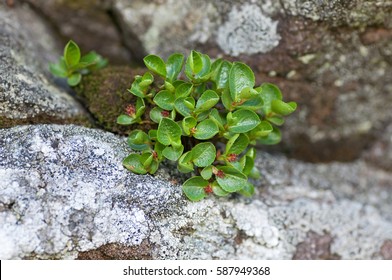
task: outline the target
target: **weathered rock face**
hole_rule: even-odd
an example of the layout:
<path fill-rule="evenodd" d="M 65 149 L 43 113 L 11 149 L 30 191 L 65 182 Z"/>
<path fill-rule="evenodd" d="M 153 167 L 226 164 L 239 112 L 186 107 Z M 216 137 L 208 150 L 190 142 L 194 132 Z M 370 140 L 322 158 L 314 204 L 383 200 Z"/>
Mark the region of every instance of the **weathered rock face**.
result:
<path fill-rule="evenodd" d="M 81 106 L 68 94 L 54 85 L 53 81 L 49 80 L 48 63 L 57 60 L 59 55 L 54 39 L 50 35 L 50 31 L 35 13 L 26 6 L 10 9 L 2 5 L 0 9 L 0 128 L 9 127 L 20 124 L 43 123 L 70 123 L 89 124 L 87 115 Z"/>
<path fill-rule="evenodd" d="M 389 257 L 388 245 L 392 236 L 392 175 L 370 167 L 361 161 L 351 164 L 306 164 L 280 157 L 263 154 L 257 159 L 257 165 L 263 175 L 263 179 L 257 182 L 256 196 L 252 200 L 239 197 L 218 199 L 211 197 L 199 203 L 191 203 L 182 196 L 180 185 L 184 178 L 168 167 L 162 167 L 155 177 L 135 175 L 125 170 L 121 165 L 122 158 L 129 152 L 124 140 L 107 132 L 74 126 L 36 125 L 0 130 L 0 255 L 0 259 L 37 258 L 95 258 L 136 259 L 146 258 L 161 259 L 273 259 L 312 258 L 375 259 Z M 317 249 L 303 244 L 316 244 Z"/>
<path fill-rule="evenodd" d="M 54 0 L 23 0 L 30 4 L 36 9 L 56 28 L 63 40 L 63 46 L 70 38 L 79 44 L 82 50 L 88 51 L 93 50 L 110 59 L 110 63 L 119 64 L 130 63 L 132 55 L 123 45 L 120 31 L 116 26 L 115 20 L 112 18 L 110 10 L 110 0 Z"/>
<path fill-rule="evenodd" d="M 287 99 L 293 99 L 299 103 L 298 112 L 290 118 L 284 129 L 284 139 L 282 148 L 293 156 L 311 161 L 329 161 L 334 160 L 349 161 L 359 157 L 362 151 L 367 148 L 377 133 L 383 130 L 384 125 L 392 120 L 392 114 L 388 107 L 392 100 L 391 66 L 392 8 L 387 2 L 351 1 L 294 1 L 290 0 L 278 1 L 206 1 L 182 1 L 180 6 L 175 0 L 159 1 L 128 1 L 118 0 L 113 2 L 114 11 L 125 33 L 133 34 L 141 43 L 145 53 L 156 53 L 166 57 L 171 53 L 176 51 L 187 53 L 194 48 L 208 53 L 212 57 L 223 56 L 232 60 L 240 60 L 249 64 L 255 71 L 258 82 L 270 81 L 279 85 Z M 140 51 L 140 46 L 133 40 L 127 44 L 136 51 Z"/>

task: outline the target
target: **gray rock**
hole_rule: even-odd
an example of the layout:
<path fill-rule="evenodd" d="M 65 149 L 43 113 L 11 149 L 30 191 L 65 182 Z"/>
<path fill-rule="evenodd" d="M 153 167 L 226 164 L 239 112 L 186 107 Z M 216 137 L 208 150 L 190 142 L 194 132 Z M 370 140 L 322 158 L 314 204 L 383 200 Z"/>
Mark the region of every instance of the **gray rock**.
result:
<path fill-rule="evenodd" d="M 87 115 L 81 106 L 66 92 L 54 85 L 52 76 L 48 72 L 48 63 L 56 61 L 60 55 L 55 42 L 44 22 L 30 9 L 26 6 L 20 6 L 16 8 L 8 8 L 2 5 L 0 9 L 0 127 L 8 127 L 20 124 L 56 122 L 57 123 L 87 123 Z"/>
<path fill-rule="evenodd" d="M 110 133 L 76 126 L 39 125 L 18 127 L 0 130 L 0 245 L 0 259 L 36 258 L 68 258 L 101 256 L 111 250 L 116 250 L 115 258 L 139 258 L 147 256 L 156 259 L 290 259 L 308 255 L 305 244 L 307 239 L 321 238 L 325 252 L 317 252 L 317 256 L 350 259 L 378 259 L 384 256 L 380 249 L 392 236 L 392 175 L 373 168 L 362 161 L 350 164 L 307 164 L 281 157 L 262 153 L 257 160 L 257 165 L 263 175 L 262 180 L 256 182 L 257 189 L 254 198 L 235 197 L 218 199 L 211 197 L 197 203 L 188 202 L 181 193 L 181 182 L 185 179 L 168 165 L 162 167 L 154 177 L 149 175 L 141 176 L 130 173 L 122 168 L 121 161 L 129 151 L 124 140 Z"/>

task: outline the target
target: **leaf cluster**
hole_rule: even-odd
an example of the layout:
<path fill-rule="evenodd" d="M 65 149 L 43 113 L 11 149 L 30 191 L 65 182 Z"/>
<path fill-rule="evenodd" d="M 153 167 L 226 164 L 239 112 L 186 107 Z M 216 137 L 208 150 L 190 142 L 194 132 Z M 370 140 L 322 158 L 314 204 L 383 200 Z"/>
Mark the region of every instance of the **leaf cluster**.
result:
<path fill-rule="evenodd" d="M 57 63 L 52 63 L 48 66 L 52 74 L 58 77 L 67 78 L 67 83 L 71 86 L 75 86 L 79 84 L 83 75 L 85 75 L 95 70 L 105 67 L 107 64 L 107 60 L 100 55 L 93 51 L 92 51 L 87 54 L 82 56 L 79 46 L 73 41 L 71 39 L 66 45 L 64 49 L 64 53 Z"/>
<path fill-rule="evenodd" d="M 281 136 L 278 126 L 284 124 L 284 117 L 294 112 L 297 106 L 295 102 L 283 102 L 280 90 L 274 84 L 266 83 L 256 87 L 254 73 L 246 64 L 239 62 L 232 63 L 221 58 L 212 62 L 207 55 L 192 51 L 186 60 L 182 54 L 174 53 L 165 61 L 157 55 L 148 55 L 143 59 L 148 70 L 143 76 L 136 76 L 129 90 L 137 99 L 136 103 L 130 106 L 125 113 L 119 116 L 117 122 L 124 125 L 129 125 L 146 121 L 143 117 L 146 113 L 147 104 L 151 109 L 148 113 L 148 119 L 155 124 L 155 128 L 148 131 L 133 130 L 128 137 L 128 143 L 132 149 L 141 152 L 131 154 L 124 159 L 123 163 L 126 168 L 137 174 L 155 173 L 163 160 L 176 161 L 179 172 L 196 175 L 185 181 L 182 188 L 185 194 L 191 201 L 199 201 L 211 193 L 222 197 L 236 192 L 250 197 L 254 192 L 254 187 L 247 179 L 260 176 L 254 166 L 256 151 L 252 146 L 258 143 L 269 145 L 279 143 Z"/>

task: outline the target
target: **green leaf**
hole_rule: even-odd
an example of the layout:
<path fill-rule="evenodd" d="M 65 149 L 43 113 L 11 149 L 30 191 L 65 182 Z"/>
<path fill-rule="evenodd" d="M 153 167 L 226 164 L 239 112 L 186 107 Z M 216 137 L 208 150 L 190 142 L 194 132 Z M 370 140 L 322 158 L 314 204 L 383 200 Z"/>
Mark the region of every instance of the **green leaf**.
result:
<path fill-rule="evenodd" d="M 224 173 L 219 175 L 215 176 L 218 183 L 223 189 L 224 190 L 228 192 L 235 192 L 240 190 L 244 187 L 247 182 L 247 176 L 243 174 L 243 173 L 232 167 L 226 166 L 222 166 L 217 169 Z"/>
<path fill-rule="evenodd" d="M 274 117 L 269 117 L 265 119 L 268 120 L 270 123 L 280 126 L 284 124 L 284 119 L 282 117 L 278 116 L 272 116 Z M 271 132 L 272 130 L 272 125 L 271 127 Z"/>
<path fill-rule="evenodd" d="M 232 99 L 229 91 L 224 89 L 221 96 L 222 102 L 224 106 L 228 111 L 232 111 L 234 109 L 233 106 L 233 99 Z"/>
<path fill-rule="evenodd" d="M 151 151 L 148 151 L 141 154 L 140 159 L 140 161 L 145 169 L 148 171 L 148 170 L 151 165 L 153 161 L 153 156 Z"/>
<path fill-rule="evenodd" d="M 253 71 L 245 64 L 238 62 L 234 62 L 229 73 L 229 86 L 231 98 L 235 101 L 238 101 L 238 96 L 245 87 L 253 88 L 255 84 L 255 77 Z"/>
<path fill-rule="evenodd" d="M 249 175 L 254 167 L 254 159 L 252 157 L 245 155 L 245 156 L 241 158 L 240 162 L 242 167 L 242 170 L 241 170 L 245 175 Z"/>
<path fill-rule="evenodd" d="M 149 137 L 144 131 L 140 130 L 134 130 L 129 134 L 128 139 L 128 144 L 132 149 L 140 151 L 148 149 L 150 144 L 150 139 Z"/>
<path fill-rule="evenodd" d="M 185 134 L 185 135 L 189 136 L 191 132 L 192 127 L 193 128 L 197 125 L 197 121 L 194 117 L 190 116 L 186 117 L 182 120 L 182 128 Z"/>
<path fill-rule="evenodd" d="M 143 98 L 137 97 L 136 105 L 136 109 L 135 118 L 138 118 L 142 116 L 145 111 L 146 108 L 145 103 Z"/>
<path fill-rule="evenodd" d="M 184 146 L 182 145 L 181 145 L 177 147 L 170 146 L 165 148 L 162 152 L 163 156 L 168 159 L 172 161 L 177 161 L 180 157 L 182 154 L 184 150 Z"/>
<path fill-rule="evenodd" d="M 153 100 L 155 104 L 156 104 L 161 108 L 165 110 L 171 111 L 174 107 L 174 103 L 175 99 L 174 95 L 167 90 L 162 90 L 156 94 Z"/>
<path fill-rule="evenodd" d="M 212 177 L 213 172 L 212 171 L 212 166 L 210 165 L 208 166 L 207 166 L 204 168 L 203 169 L 200 173 L 203 178 L 203 179 L 208 180 Z"/>
<path fill-rule="evenodd" d="M 80 50 L 78 46 L 74 41 L 70 40 L 67 44 L 64 49 L 64 56 L 65 62 L 68 67 L 71 67 L 76 65 L 79 63 L 81 56 Z"/>
<path fill-rule="evenodd" d="M 148 72 L 147 72 L 142 76 L 141 81 L 139 84 L 140 87 L 144 88 L 152 84 L 154 80 L 154 78 L 152 74 Z"/>
<path fill-rule="evenodd" d="M 166 65 L 164 61 L 159 56 L 155 55 L 147 55 L 143 60 L 147 68 L 151 71 L 160 76 L 164 78 L 166 78 L 166 73 L 167 75 L 166 69 Z"/>
<path fill-rule="evenodd" d="M 221 131 L 224 131 L 224 127 L 225 123 L 223 121 L 222 117 L 220 115 L 219 111 L 215 108 L 214 108 L 210 111 L 209 116 L 209 118 L 215 122 L 218 126 Z"/>
<path fill-rule="evenodd" d="M 271 124 L 267 121 L 261 121 L 259 125 L 251 131 L 249 136 L 254 139 L 255 138 L 264 137 L 269 135 L 273 130 L 273 128 Z"/>
<path fill-rule="evenodd" d="M 263 102 L 263 98 L 262 100 L 261 96 L 256 96 L 254 97 L 253 97 L 248 100 L 237 106 L 235 107 L 237 108 L 246 109 L 254 111 L 256 111 L 262 108 L 264 103 Z"/>
<path fill-rule="evenodd" d="M 141 98 L 145 98 L 145 95 L 147 88 L 144 88 L 140 86 L 141 80 L 142 79 L 139 75 L 137 78 L 136 76 L 131 86 L 131 89 L 127 90 L 130 92 L 134 95 Z"/>
<path fill-rule="evenodd" d="M 268 115 L 271 111 L 271 105 L 273 100 L 282 100 L 282 94 L 278 87 L 276 85 L 268 83 L 263 83 L 260 88 L 261 96 L 263 100 L 263 111 L 265 115 Z"/>
<path fill-rule="evenodd" d="M 261 123 L 259 116 L 254 112 L 250 110 L 245 109 L 242 109 L 238 110 L 233 113 L 229 112 L 227 115 L 227 121 L 228 129 L 230 132 L 237 133 L 244 133 L 249 131 L 255 128 L 255 127 Z"/>
<path fill-rule="evenodd" d="M 78 72 L 76 73 L 75 73 L 68 77 L 67 82 L 70 86 L 75 86 L 79 84 L 81 80 L 82 75 L 80 75 L 82 74 Z"/>
<path fill-rule="evenodd" d="M 268 134 L 268 136 L 263 137 L 259 138 L 259 142 L 262 144 L 267 145 L 273 145 L 278 144 L 281 140 L 281 133 L 279 129 L 275 127 L 273 127 L 273 131 L 272 132 Z"/>
<path fill-rule="evenodd" d="M 151 129 L 148 131 L 148 135 L 150 139 L 151 140 L 152 140 L 156 141 L 157 139 L 157 130 L 153 129 Z"/>
<path fill-rule="evenodd" d="M 220 99 L 218 94 L 215 91 L 211 90 L 207 90 L 201 95 L 196 104 L 196 112 L 199 112 L 207 110 L 211 108 L 217 104 L 219 100 Z"/>
<path fill-rule="evenodd" d="M 159 124 L 157 134 L 157 138 L 160 143 L 166 146 L 171 145 L 175 146 L 179 146 L 181 143 L 181 137 L 182 131 L 180 127 L 177 123 L 172 120 L 168 118 L 162 118 Z"/>
<path fill-rule="evenodd" d="M 141 156 L 138 154 L 130 154 L 130 155 L 126 157 L 123 161 L 123 163 L 124 167 L 133 172 L 139 174 L 146 174 L 147 172 L 141 161 Z"/>
<path fill-rule="evenodd" d="M 191 97 L 183 98 L 185 97 L 179 97 L 181 98 L 177 98 L 174 103 L 174 106 L 177 112 L 181 114 L 181 115 L 185 117 L 190 116 L 194 108 L 195 102 L 195 100 Z"/>
<path fill-rule="evenodd" d="M 209 183 L 209 182 L 205 180 L 201 177 L 200 176 L 196 176 L 191 178 L 184 182 L 182 189 L 185 195 L 192 201 L 199 201 L 205 197 L 206 196 L 205 187 L 207 187 Z"/>
<path fill-rule="evenodd" d="M 129 125 L 135 123 L 135 118 L 133 118 L 127 115 L 123 114 L 121 114 L 121 115 L 117 117 L 117 124 L 124 125 Z"/>
<path fill-rule="evenodd" d="M 178 170 L 183 173 L 188 173 L 194 171 L 194 167 L 192 161 L 192 155 L 190 151 L 188 151 L 181 156 L 178 161 Z"/>
<path fill-rule="evenodd" d="M 184 57 L 183 55 L 178 53 L 173 53 L 175 54 L 170 55 L 167 61 L 166 66 L 166 71 L 167 75 L 166 76 L 169 81 L 172 82 L 177 79 L 178 76 L 181 71 L 182 67 L 183 67 Z"/>
<path fill-rule="evenodd" d="M 183 83 L 177 87 L 175 91 L 175 98 L 186 97 L 190 95 L 192 91 L 193 87 L 193 84 L 189 83 Z"/>
<path fill-rule="evenodd" d="M 249 144 L 249 138 L 244 134 L 236 134 L 232 137 L 231 137 L 229 141 L 227 142 L 225 151 L 225 155 L 234 154 L 238 155 L 246 149 Z"/>
<path fill-rule="evenodd" d="M 205 167 L 212 164 L 215 160 L 216 156 L 216 149 L 214 145 L 210 142 L 202 142 L 204 143 L 200 143 L 193 147 L 191 151 L 192 155 L 192 160 L 195 165 L 199 167 Z"/>
<path fill-rule="evenodd" d="M 154 146 L 154 151 L 156 152 L 158 159 L 158 160 L 162 160 L 163 156 L 163 151 L 166 147 L 166 146 L 162 144 L 157 141 Z"/>
<path fill-rule="evenodd" d="M 201 140 L 209 139 L 211 138 L 219 132 L 219 128 L 218 127 L 214 121 L 210 119 L 206 119 L 198 124 L 196 127 L 196 131 L 194 135 L 193 134 L 194 138 Z"/>
<path fill-rule="evenodd" d="M 167 111 L 164 110 L 158 107 L 153 107 L 155 108 L 151 109 L 150 114 L 149 112 L 150 119 L 156 123 L 159 123 L 163 117 L 164 117 L 162 113 Z"/>
<path fill-rule="evenodd" d="M 228 87 L 229 73 L 232 66 L 233 65 L 229 62 L 221 59 L 217 59 L 212 65 L 211 70 L 212 74 L 211 76 L 211 80 L 215 82 L 215 85 L 218 90 L 223 89 Z"/>
<path fill-rule="evenodd" d="M 286 103 L 281 100 L 276 99 L 271 101 L 271 108 L 273 112 L 282 115 L 288 115 L 294 112 L 297 107 L 297 103 L 293 102 Z"/>
<path fill-rule="evenodd" d="M 244 187 L 244 188 L 238 191 L 240 194 L 247 197 L 251 197 L 254 193 L 255 189 L 254 191 L 254 185 L 248 182 L 247 183 Z"/>
<path fill-rule="evenodd" d="M 54 64 L 55 63 L 50 63 L 49 65 L 49 69 L 52 74 L 58 77 L 62 77 L 63 78 L 67 77 L 67 67 L 62 59 L 58 63 Z"/>
<path fill-rule="evenodd" d="M 197 73 L 201 71 L 203 66 L 202 56 L 199 52 L 195 51 L 191 51 L 190 55 L 188 57 L 186 62 L 186 66 L 191 72 L 192 73 Z"/>
<path fill-rule="evenodd" d="M 223 197 L 229 195 L 230 193 L 225 191 L 225 190 L 222 189 L 216 181 L 215 180 L 212 184 L 212 189 L 214 194 L 220 197 Z"/>

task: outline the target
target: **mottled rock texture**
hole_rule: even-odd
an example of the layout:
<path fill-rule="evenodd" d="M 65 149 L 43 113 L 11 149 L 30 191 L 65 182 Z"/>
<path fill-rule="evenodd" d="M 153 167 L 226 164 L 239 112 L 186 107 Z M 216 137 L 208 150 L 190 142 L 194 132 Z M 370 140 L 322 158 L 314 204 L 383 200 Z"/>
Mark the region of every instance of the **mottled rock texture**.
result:
<path fill-rule="evenodd" d="M 88 124 L 87 115 L 82 107 L 65 91 L 55 86 L 53 79 L 48 72 L 48 63 L 57 59 L 59 55 L 55 42 L 44 22 L 30 9 L 24 5 L 13 9 L 0 5 L 0 128 L 9 127 L 20 124 L 43 123 L 71 123 Z"/>
<path fill-rule="evenodd" d="M 218 199 L 210 197 L 198 203 L 189 202 L 182 195 L 180 185 L 185 178 L 168 165 L 162 167 L 154 177 L 135 175 L 125 170 L 121 165 L 121 160 L 129 151 L 124 140 L 110 133 L 76 126 L 36 125 L 0 130 L 0 259 L 34 258 L 129 259 L 272 259 L 311 258 L 375 259 L 389 258 L 389 245 L 392 235 L 391 174 L 373 168 L 361 161 L 350 164 L 307 164 L 281 157 L 262 154 L 257 158 L 257 165 L 263 175 L 262 179 L 256 182 L 256 195 L 251 200 L 240 197 Z M 313 250 L 303 244 L 316 244 L 318 249 Z"/>

